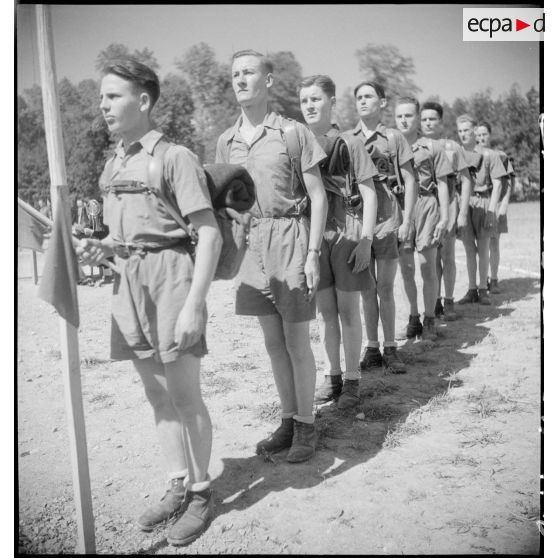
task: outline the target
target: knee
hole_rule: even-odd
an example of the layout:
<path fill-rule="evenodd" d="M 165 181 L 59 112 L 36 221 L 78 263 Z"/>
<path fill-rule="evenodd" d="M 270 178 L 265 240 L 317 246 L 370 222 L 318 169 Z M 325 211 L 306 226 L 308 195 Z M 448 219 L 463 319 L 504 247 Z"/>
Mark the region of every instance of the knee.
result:
<path fill-rule="evenodd" d="M 148 401 L 155 411 L 161 412 L 166 408 L 171 405 L 171 399 L 168 392 L 163 388 L 159 386 L 144 386 L 144 390 Z"/>
<path fill-rule="evenodd" d="M 284 356 L 287 350 L 285 344 L 281 338 L 271 338 L 265 337 L 265 346 L 268 354 L 271 358 Z"/>
<path fill-rule="evenodd" d="M 308 355 L 311 351 L 310 344 L 309 340 L 302 338 L 296 338 L 292 336 L 286 336 L 286 350 L 291 359 L 297 361 L 304 360 Z"/>
<path fill-rule="evenodd" d="M 400 259 L 400 266 L 402 277 L 405 279 L 409 279 L 414 277 L 415 267 L 414 258 L 405 257 Z"/>
<path fill-rule="evenodd" d="M 331 322 L 337 319 L 338 313 L 338 309 L 336 304 L 332 303 L 321 303 L 318 300 L 318 312 L 321 318 L 325 322 Z"/>
<path fill-rule="evenodd" d="M 342 324 L 347 327 L 352 327 L 356 325 L 361 323 L 360 318 L 360 312 L 351 307 L 347 307 L 339 306 L 339 314 Z"/>

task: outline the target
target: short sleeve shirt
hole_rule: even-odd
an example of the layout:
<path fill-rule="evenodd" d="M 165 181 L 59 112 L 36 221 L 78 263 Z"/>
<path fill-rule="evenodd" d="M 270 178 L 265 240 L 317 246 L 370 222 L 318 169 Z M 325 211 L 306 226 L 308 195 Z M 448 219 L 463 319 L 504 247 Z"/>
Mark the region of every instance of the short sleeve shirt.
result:
<path fill-rule="evenodd" d="M 493 150 L 476 146 L 474 151 L 482 156 L 477 167 L 475 175 L 475 184 L 473 190 L 476 192 L 486 192 L 492 190 L 492 180 L 501 178 L 507 175 L 506 170 L 497 152 Z"/>
<path fill-rule="evenodd" d="M 255 217 L 281 217 L 287 215 L 304 195 L 301 186 L 295 181 L 295 191 L 293 187 L 292 169 L 281 126 L 282 117 L 271 111 L 266 116 L 249 145 L 240 134 L 241 116 L 233 126 L 219 137 L 216 152 L 216 163 L 239 164 L 246 169 L 254 181 L 256 192 L 256 201 L 250 210 L 250 214 Z M 301 171 L 306 172 L 327 157 L 312 133 L 302 124 L 294 122 L 301 146 Z"/>
<path fill-rule="evenodd" d="M 156 143 L 162 138 L 162 133 L 152 129 L 138 141 L 131 144 L 126 152 L 121 141 L 117 146 L 112 160 L 108 161 L 99 181 L 104 200 L 104 221 L 108 226 L 111 237 L 120 242 L 143 243 L 151 243 L 163 246 L 185 236 L 185 232 L 155 195 L 146 191 L 146 186 L 161 187 L 150 184 L 148 169 Z M 183 216 L 205 209 L 213 209 L 204 171 L 196 155 L 183 146 L 171 145 L 165 154 L 163 169 L 164 183 L 170 190 Z M 107 188 L 111 184 L 130 184 L 129 191 L 114 192 Z"/>
<path fill-rule="evenodd" d="M 439 142 L 424 137 L 420 137 L 413 143 L 412 148 L 414 159 L 415 177 L 420 188 L 429 192 L 433 184 L 435 185 L 438 178 L 443 178 L 452 174 L 453 170 L 444 148 L 442 148 Z"/>
<path fill-rule="evenodd" d="M 455 193 L 455 188 L 458 181 L 458 173 L 467 168 L 468 166 L 465 157 L 463 147 L 454 140 L 445 138 L 439 138 L 437 141 L 445 151 L 452 169 L 452 173 L 448 177 L 448 184 L 450 201 Z"/>
<path fill-rule="evenodd" d="M 413 154 L 408 143 L 401 132 L 395 129 L 389 129 L 389 135 L 393 138 L 393 142 L 389 141 L 388 136 L 388 129 L 380 122 L 374 130 L 368 130 L 364 128 L 362 122 L 359 122 L 355 128 L 346 133 L 358 138 L 363 142 L 370 155 L 372 146 L 384 156 L 390 158 L 394 164 L 398 164 L 400 167 L 409 161 L 413 161 Z M 389 179 L 389 174 L 383 169 L 378 169 L 378 174 L 376 178 L 379 182 Z"/>

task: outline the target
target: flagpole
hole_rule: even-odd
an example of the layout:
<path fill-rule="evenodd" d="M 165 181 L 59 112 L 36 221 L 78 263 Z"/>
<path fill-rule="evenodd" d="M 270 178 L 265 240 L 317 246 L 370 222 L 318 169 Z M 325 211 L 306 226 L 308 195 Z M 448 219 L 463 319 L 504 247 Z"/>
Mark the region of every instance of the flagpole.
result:
<path fill-rule="evenodd" d="M 77 328 L 62 318 L 59 318 L 62 361 L 62 371 L 64 380 L 65 400 L 70 439 L 70 448 L 78 532 L 76 551 L 84 554 L 95 553 L 95 533 L 90 484 L 85 426 L 82 396 Z M 44 118 L 51 187 L 51 206 L 56 209 L 58 198 L 63 201 L 69 224 L 71 223 L 66 174 L 62 131 L 58 100 L 49 5 L 39 4 L 36 8 L 38 39 L 38 45 Z"/>

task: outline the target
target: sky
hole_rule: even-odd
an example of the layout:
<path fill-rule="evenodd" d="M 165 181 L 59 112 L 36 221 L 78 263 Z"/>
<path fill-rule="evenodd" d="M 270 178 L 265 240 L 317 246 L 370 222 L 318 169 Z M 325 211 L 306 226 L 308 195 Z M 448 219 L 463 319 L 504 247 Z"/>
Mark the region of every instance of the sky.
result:
<path fill-rule="evenodd" d="M 113 42 L 123 43 L 132 50 L 147 48 L 153 51 L 161 67 L 161 77 L 176 70 L 173 62 L 195 44 L 204 41 L 213 48 L 219 61 L 228 62 L 233 52 L 245 48 L 253 48 L 263 53 L 291 50 L 302 67 L 303 75 L 326 73 L 336 82 L 338 94 L 361 80 L 355 52 L 369 43 L 396 45 L 402 54 L 414 60 L 416 73 L 413 79 L 422 90 L 419 99 L 435 95 L 450 103 L 456 98 L 490 87 L 496 97 L 517 83 L 524 94 L 530 87 L 539 85 L 539 42 L 462 42 L 462 8 L 468 4 L 414 5 L 372 4 L 236 5 L 108 5 L 100 6 L 78 5 L 51 5 L 57 78 L 67 77 L 73 82 L 97 77 L 94 66 L 97 54 Z M 34 5 L 17 6 L 17 91 L 21 92 L 40 80 L 35 33 Z"/>

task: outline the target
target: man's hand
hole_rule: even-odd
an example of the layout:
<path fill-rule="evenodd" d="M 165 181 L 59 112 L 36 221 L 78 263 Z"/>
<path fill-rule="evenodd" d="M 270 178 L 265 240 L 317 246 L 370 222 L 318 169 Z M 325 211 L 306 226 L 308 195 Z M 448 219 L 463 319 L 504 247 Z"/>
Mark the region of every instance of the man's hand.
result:
<path fill-rule="evenodd" d="M 304 272 L 306 276 L 306 281 L 308 290 L 306 296 L 306 300 L 309 301 L 313 298 L 317 290 L 320 278 L 319 259 L 319 254 L 313 251 L 308 253 L 304 268 Z"/>
<path fill-rule="evenodd" d="M 468 216 L 467 212 L 462 213 L 461 211 L 458 215 L 457 222 L 457 228 L 459 229 L 463 228 L 467 226 L 467 220 Z"/>
<path fill-rule="evenodd" d="M 196 307 L 190 304 L 187 300 L 178 317 L 175 327 L 174 335 L 179 350 L 184 350 L 198 342 L 204 330 L 205 324 L 205 311 L 204 307 Z"/>
<path fill-rule="evenodd" d="M 436 226 L 434 230 L 433 236 L 433 240 L 437 242 L 442 240 L 444 236 L 447 231 L 447 226 L 448 222 L 447 219 L 440 219 Z"/>
<path fill-rule="evenodd" d="M 99 265 L 103 259 L 104 259 L 108 256 L 112 255 L 112 248 L 99 240 L 100 239 L 83 238 L 79 242 L 75 249 L 76 253 L 85 265 Z"/>
<path fill-rule="evenodd" d="M 349 258 L 347 263 L 355 262 L 353 268 L 352 273 L 358 273 L 368 268 L 369 264 L 370 264 L 372 239 L 363 236 L 360 240 L 357 246 L 353 250 Z"/>
<path fill-rule="evenodd" d="M 403 221 L 398 230 L 398 235 L 399 241 L 403 243 L 407 240 L 409 236 L 410 226 L 410 222 L 407 222 Z"/>
<path fill-rule="evenodd" d="M 498 217 L 501 217 L 506 215 L 507 213 L 507 207 L 500 205 L 499 209 L 498 210 Z"/>
<path fill-rule="evenodd" d="M 496 215 L 494 211 L 488 210 L 486 214 L 484 223 L 484 227 L 488 229 L 491 229 L 495 227 L 497 223 L 497 219 Z"/>

